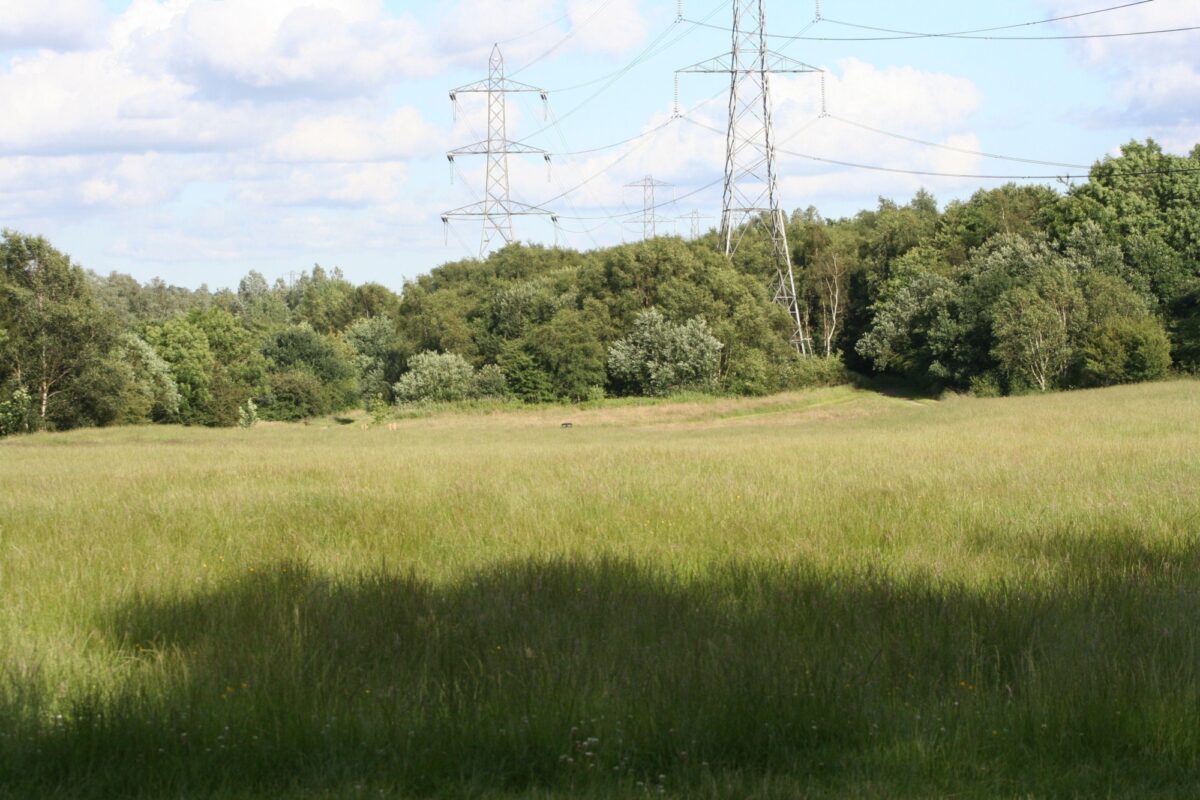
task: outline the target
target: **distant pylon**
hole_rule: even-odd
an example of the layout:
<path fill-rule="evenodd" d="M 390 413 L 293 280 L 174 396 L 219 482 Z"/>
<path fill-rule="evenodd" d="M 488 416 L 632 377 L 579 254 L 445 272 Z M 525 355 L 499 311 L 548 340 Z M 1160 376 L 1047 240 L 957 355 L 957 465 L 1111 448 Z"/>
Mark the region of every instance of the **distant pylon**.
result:
<path fill-rule="evenodd" d="M 678 221 L 685 221 L 690 223 L 690 239 L 694 240 L 699 238 L 701 234 L 701 221 L 713 219 L 711 216 L 704 215 L 698 210 L 693 210 L 692 212 L 678 217 Z"/>
<path fill-rule="evenodd" d="M 541 155 L 549 166 L 550 153 L 508 138 L 506 127 L 506 95 L 510 93 L 538 93 L 544 102 L 548 99 L 546 90 L 509 80 L 505 77 L 503 57 L 497 44 L 491 54 L 488 79 L 457 88 L 450 92 L 450 98 L 457 110 L 457 99 L 460 94 L 484 93 L 488 100 L 488 134 L 486 140 L 448 152 L 447 157 L 453 166 L 456 155 L 484 155 L 487 159 L 485 195 L 484 201 L 443 213 L 442 220 L 447 226 L 452 218 L 482 219 L 480 258 L 485 257 L 497 237 L 506 244 L 514 242 L 513 216 L 548 216 L 557 224 L 557 216 L 550 210 L 511 200 L 508 164 L 508 155 Z"/>
<path fill-rule="evenodd" d="M 656 193 L 656 188 L 671 188 L 671 184 L 655 180 L 652 175 L 648 175 L 641 181 L 626 184 L 624 188 L 639 188 L 643 190 L 643 210 L 641 218 L 643 229 L 643 241 L 657 237 L 657 224 L 662 218 L 657 214 Z"/>
<path fill-rule="evenodd" d="M 770 236 L 777 279 L 774 300 L 787 309 L 794 323 L 793 345 L 803 354 L 811 353 L 811 340 L 805 315 L 799 304 L 793 267 L 786 231 L 786 217 L 780 208 L 769 76 L 774 73 L 804 73 L 821 71 L 811 65 L 770 52 L 767 41 L 765 0 L 733 0 L 732 52 L 684 69 L 679 72 L 729 74 L 731 81 L 723 200 L 720 229 L 726 255 L 734 254 L 749 223 L 762 221 Z"/>

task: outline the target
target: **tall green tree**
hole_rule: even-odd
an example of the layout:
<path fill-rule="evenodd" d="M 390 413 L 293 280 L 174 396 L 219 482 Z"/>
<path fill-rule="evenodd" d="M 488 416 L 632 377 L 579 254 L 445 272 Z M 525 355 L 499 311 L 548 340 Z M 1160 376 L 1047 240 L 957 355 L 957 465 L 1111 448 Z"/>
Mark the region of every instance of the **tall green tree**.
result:
<path fill-rule="evenodd" d="M 0 328 L 7 333 L 0 345 L 0 380 L 30 391 L 37 427 L 63 427 L 108 421 L 92 419 L 80 409 L 94 397 L 87 378 L 94 377 L 97 366 L 105 360 L 116 342 L 118 330 L 115 320 L 96 303 L 87 274 L 42 238 L 6 231 L 0 244 Z"/>

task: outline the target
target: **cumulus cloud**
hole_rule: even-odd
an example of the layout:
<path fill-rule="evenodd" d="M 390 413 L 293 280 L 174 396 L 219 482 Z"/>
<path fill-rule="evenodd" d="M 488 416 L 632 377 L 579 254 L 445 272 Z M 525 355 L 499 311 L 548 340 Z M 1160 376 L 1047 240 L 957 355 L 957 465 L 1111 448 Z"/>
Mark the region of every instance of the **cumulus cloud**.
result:
<path fill-rule="evenodd" d="M 425 38 L 419 25 L 411 18 L 386 15 L 379 0 L 194 0 L 142 46 L 148 54 L 165 58 L 168 68 L 206 93 L 218 97 L 341 97 L 357 95 L 405 77 L 430 74 L 436 68 L 426 51 Z"/>
<path fill-rule="evenodd" d="M 981 157 L 881 136 L 832 118 L 821 118 L 820 78 L 815 74 L 776 78 L 772 85 L 781 195 L 785 207 L 795 208 L 832 200 L 883 194 L 906 196 L 923 187 L 936 191 L 952 192 L 979 183 L 968 179 L 898 174 L 857 169 L 805 158 L 801 155 L 917 171 L 971 174 L 981 172 Z M 660 132 L 646 136 L 632 153 L 614 165 L 621 151 L 588 156 L 568 162 L 568 169 L 582 178 L 598 175 L 574 196 L 575 204 L 597 209 L 626 208 L 633 217 L 640 213 L 642 197 L 624 186 L 648 174 L 675 185 L 674 194 L 685 198 L 674 207 L 662 209 L 662 214 L 683 214 L 694 208 L 719 206 L 724 168 L 727 94 L 720 94 L 685 111 L 686 120 L 670 123 L 667 111 L 650 121 L 644 132 L 666 124 Z M 828 111 L 836 117 L 962 150 L 979 150 L 980 142 L 970 125 L 982 102 L 981 92 L 971 81 L 957 76 L 896 66 L 879 67 L 854 59 L 844 59 L 826 70 Z M 665 189 L 658 201 L 671 199 L 672 189 Z M 710 184 L 709 188 L 689 197 L 683 197 Z"/>
<path fill-rule="evenodd" d="M 343 113 L 302 118 L 267 147 L 265 156 L 277 160 L 299 162 L 369 162 L 395 160 L 437 152 L 444 142 L 437 129 L 425 121 L 415 108 L 405 107 L 389 115 Z"/>
<path fill-rule="evenodd" d="M 391 206 L 402 201 L 408 173 L 407 166 L 402 163 L 395 162 L 368 165 L 328 163 L 295 165 L 288 165 L 281 168 L 266 168 L 257 176 L 240 180 L 237 191 L 237 198 L 257 206 L 319 206 L 354 208 Z"/>
<path fill-rule="evenodd" d="M 1093 113 L 1093 123 L 1107 127 L 1140 127 L 1172 149 L 1189 150 L 1200 138 L 1200 71 L 1195 58 L 1195 31 L 1156 35 L 1082 40 L 1071 47 L 1076 57 L 1090 68 L 1104 73 L 1114 82 L 1107 105 Z M 1066 33 L 1085 35 L 1168 29 L 1200 25 L 1200 9 L 1192 2 L 1154 2 L 1059 23 Z M 1094 5 L 1083 0 L 1048 0 L 1044 5 L 1056 16 L 1093 10 Z"/>
<path fill-rule="evenodd" d="M 96 32 L 102 28 L 103 12 L 102 0 L 54 0 L 50 2 L 37 2 L 33 0 L 0 0 L 0 48 L 69 50 L 82 48 L 93 42 Z"/>

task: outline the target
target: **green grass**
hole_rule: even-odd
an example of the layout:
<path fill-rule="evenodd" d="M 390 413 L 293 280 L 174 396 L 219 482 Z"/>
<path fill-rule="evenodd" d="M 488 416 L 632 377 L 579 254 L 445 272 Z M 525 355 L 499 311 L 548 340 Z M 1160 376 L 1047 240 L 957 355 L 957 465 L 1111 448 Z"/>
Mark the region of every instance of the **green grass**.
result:
<path fill-rule="evenodd" d="M 840 388 L 747 401 L 707 400 L 434 414 L 364 429 L 366 423 L 260 427 L 249 431 L 143 428 L 22 437 L 0 445 L 0 798 L 341 798 L 346 797 L 619 798 L 1196 797 L 1200 777 L 1200 383 L 1179 382 L 1041 397 L 917 401 Z"/>

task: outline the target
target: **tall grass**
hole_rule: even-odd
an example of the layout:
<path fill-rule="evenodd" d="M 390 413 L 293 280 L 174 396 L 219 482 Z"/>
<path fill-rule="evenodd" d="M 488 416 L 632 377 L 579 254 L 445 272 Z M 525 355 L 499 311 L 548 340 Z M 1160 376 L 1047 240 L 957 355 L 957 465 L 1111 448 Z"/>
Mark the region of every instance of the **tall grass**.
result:
<path fill-rule="evenodd" d="M 1200 383 L 1179 382 L 1036 398 L 918 402 L 838 388 L 745 402 L 715 401 L 427 416 L 387 428 L 279 426 L 236 432 L 151 428 L 30 437 L 0 443 L 0 797 L 786 797 L 1195 797 L 1200 773 Z"/>

